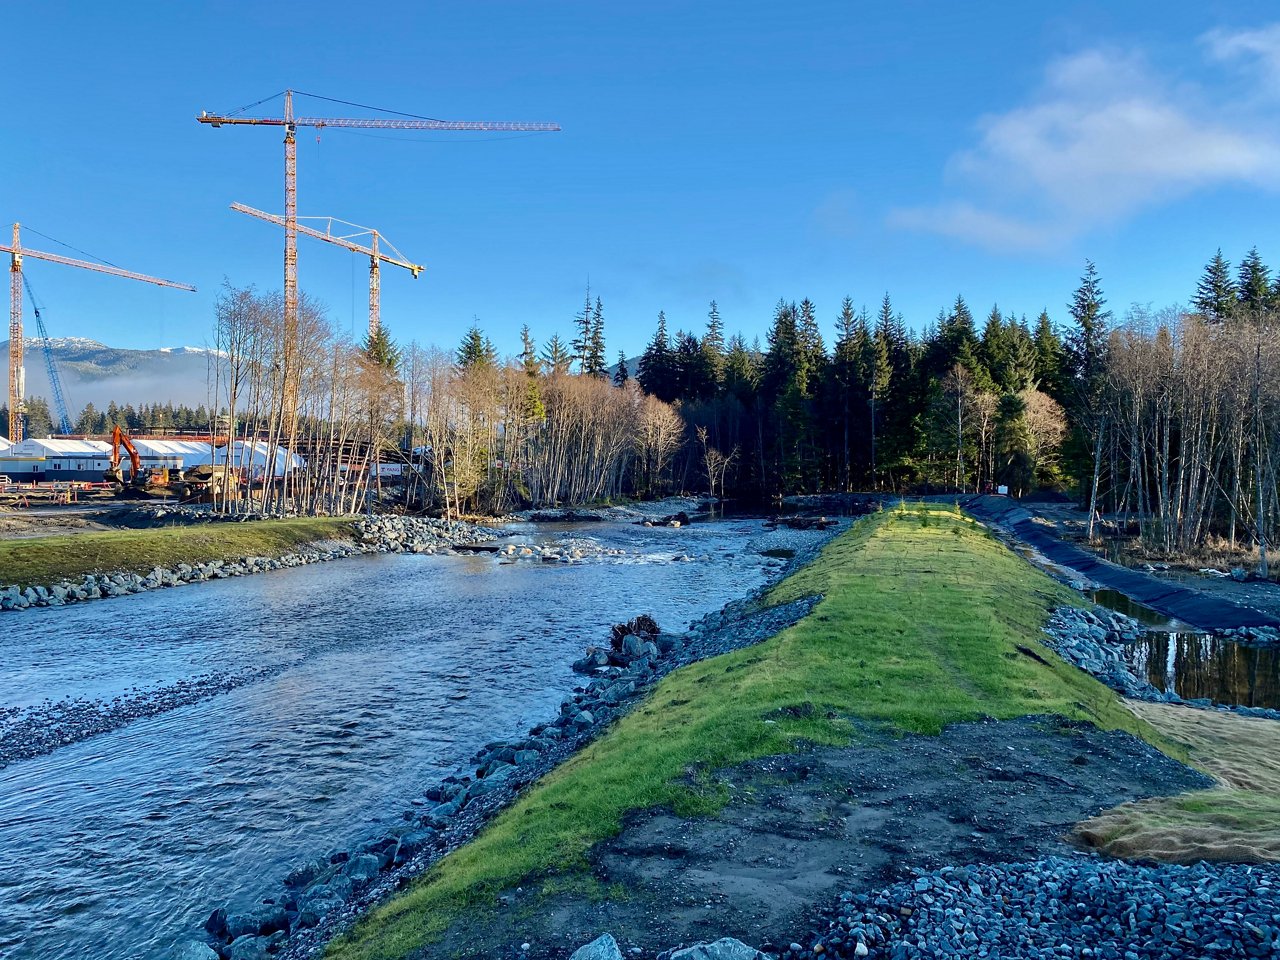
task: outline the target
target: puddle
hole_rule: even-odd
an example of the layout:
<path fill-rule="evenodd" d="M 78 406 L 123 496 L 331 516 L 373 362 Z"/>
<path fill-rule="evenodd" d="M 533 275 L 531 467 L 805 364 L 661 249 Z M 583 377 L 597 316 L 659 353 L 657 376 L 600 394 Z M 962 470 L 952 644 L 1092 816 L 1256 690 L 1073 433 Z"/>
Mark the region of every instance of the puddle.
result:
<path fill-rule="evenodd" d="M 1222 704 L 1280 709 L 1280 649 L 1240 645 L 1223 638 L 1198 633 L 1174 631 L 1150 631 L 1142 639 L 1124 645 L 1123 657 L 1138 676 L 1144 676 L 1161 691 L 1171 691 L 1188 700 L 1206 698 Z"/>
<path fill-rule="evenodd" d="M 1102 588 L 1086 592 L 1086 596 L 1095 603 L 1139 622 L 1145 629 L 1173 633 L 1194 633 L 1196 628 L 1168 616 L 1134 600 L 1121 592 L 1108 588 Z"/>

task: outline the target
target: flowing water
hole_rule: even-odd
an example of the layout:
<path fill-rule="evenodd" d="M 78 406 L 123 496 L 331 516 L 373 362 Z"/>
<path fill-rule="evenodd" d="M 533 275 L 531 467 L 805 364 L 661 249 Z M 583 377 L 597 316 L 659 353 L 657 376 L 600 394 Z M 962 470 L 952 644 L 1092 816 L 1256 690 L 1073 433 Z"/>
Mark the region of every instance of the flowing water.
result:
<path fill-rule="evenodd" d="M 0 707 L 27 707 L 46 699 L 111 697 L 217 671 L 248 672 L 283 666 L 277 673 L 233 690 L 0 769 L 0 955 L 8 959 L 162 957 L 172 943 L 192 936 L 214 904 L 246 908 L 276 893 L 289 866 L 372 835 L 398 817 L 425 785 L 457 767 L 484 743 L 550 718 L 577 681 L 568 664 L 618 620 L 651 612 L 665 629 L 678 629 L 766 581 L 778 564 L 754 552 L 759 522 L 735 521 L 672 529 L 599 524 L 557 530 L 522 528 L 518 537 L 528 542 L 572 535 L 629 552 L 580 564 L 503 563 L 490 556 L 372 556 L 74 606 L 7 614 L 0 622 Z"/>

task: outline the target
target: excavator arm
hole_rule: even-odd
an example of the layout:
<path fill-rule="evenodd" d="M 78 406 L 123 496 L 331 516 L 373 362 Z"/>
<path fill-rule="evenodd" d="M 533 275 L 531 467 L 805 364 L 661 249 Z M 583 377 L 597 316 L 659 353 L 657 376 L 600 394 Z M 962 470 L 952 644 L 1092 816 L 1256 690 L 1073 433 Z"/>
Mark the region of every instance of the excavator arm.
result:
<path fill-rule="evenodd" d="M 111 443 L 110 471 L 107 479 L 119 479 L 119 469 L 122 449 L 128 453 L 131 466 L 131 478 L 136 484 L 142 476 L 142 467 L 140 455 L 129 437 L 119 425 L 115 425 L 112 432 Z"/>

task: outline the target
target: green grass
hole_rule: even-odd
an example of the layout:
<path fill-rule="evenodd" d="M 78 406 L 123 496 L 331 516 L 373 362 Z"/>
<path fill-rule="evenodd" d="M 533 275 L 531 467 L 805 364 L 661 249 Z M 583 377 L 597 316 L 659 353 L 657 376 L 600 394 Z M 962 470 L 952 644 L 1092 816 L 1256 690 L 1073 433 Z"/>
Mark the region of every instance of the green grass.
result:
<path fill-rule="evenodd" d="M 24 587 L 49 584 L 61 579 L 77 580 L 88 574 L 127 572 L 146 574 L 156 566 L 171 567 L 184 562 L 189 564 L 254 556 L 277 556 L 314 541 L 350 536 L 350 521 L 333 518 L 301 518 L 87 533 L 0 541 L 0 585 L 17 584 Z"/>
<path fill-rule="evenodd" d="M 1103 685 L 1062 662 L 1036 640 L 1049 608 L 1071 601 L 1071 595 L 956 512 L 935 507 L 888 511 L 859 523 L 829 545 L 817 561 L 780 584 L 769 598 L 777 603 L 821 592 L 826 598 L 801 622 L 762 644 L 682 668 L 660 682 L 641 706 L 615 724 L 603 737 L 555 770 L 468 844 L 441 860 L 408 890 L 377 909 L 327 950 L 330 960 L 368 960 L 405 957 L 434 940 L 465 911 L 487 911 L 501 891 L 519 884 L 544 885 L 557 876 L 583 871 L 592 846 L 618 833 L 627 812 L 665 806 L 684 816 L 714 813 L 726 800 L 713 771 L 757 757 L 791 751 L 804 741 L 840 745 L 854 737 L 853 719 L 889 722 L 904 732 L 935 734 L 947 724 L 987 716 L 1002 718 L 1053 712 L 1157 739 L 1153 730 L 1126 711 Z M 1044 664 L 1016 650 L 1018 644 L 1038 654 Z"/>

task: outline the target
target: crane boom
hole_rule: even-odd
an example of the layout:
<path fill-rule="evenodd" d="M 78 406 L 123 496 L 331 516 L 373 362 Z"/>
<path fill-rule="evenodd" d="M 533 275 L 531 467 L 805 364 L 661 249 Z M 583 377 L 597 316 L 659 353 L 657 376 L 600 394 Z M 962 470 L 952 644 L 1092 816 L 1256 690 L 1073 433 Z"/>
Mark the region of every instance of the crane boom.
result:
<path fill-rule="evenodd" d="M 197 291 L 195 286 L 154 277 L 101 264 L 73 259 L 50 253 L 22 247 L 0 244 L 0 252 L 6 252 L 19 257 L 29 257 L 70 266 L 74 266 L 107 274 L 149 283 L 159 286 L 180 289 L 192 292 Z"/>
<path fill-rule="evenodd" d="M 72 433 L 73 427 L 66 398 L 53 354 L 51 341 L 29 280 L 24 273 L 23 282 L 30 300 L 36 323 L 38 337 L 41 341 L 47 376 L 54 402 L 59 431 L 64 435 Z"/>
<path fill-rule="evenodd" d="M 377 257 L 380 261 L 410 270 L 415 279 L 426 267 L 359 244 L 346 237 L 335 235 L 332 231 L 332 224 L 344 222 L 331 217 L 326 219 L 330 225 L 329 229 L 323 232 L 302 223 L 297 224 L 297 232 L 338 245 L 351 251 Z M 229 205 L 231 209 L 283 227 L 287 223 L 284 217 L 268 213 L 234 201 Z M 385 242 L 385 238 L 375 230 L 368 228 L 360 228 L 361 232 L 376 236 Z"/>
<path fill-rule="evenodd" d="M 228 125 L 292 126 L 296 127 L 416 130 L 428 130 L 462 132 L 557 132 L 562 129 L 558 124 L 545 122 L 427 120 L 402 119 L 297 117 L 290 119 L 279 117 L 246 117 L 209 114 L 203 111 L 197 118 L 198 122 L 217 127 Z"/>
<path fill-rule="evenodd" d="M 410 262 L 402 256 L 398 257 L 389 256 L 379 249 L 380 234 L 376 230 L 352 224 L 346 224 L 370 236 L 370 246 L 365 246 L 355 242 L 349 237 L 339 236 L 333 233 L 333 223 L 347 223 L 331 217 L 326 219 L 328 228 L 323 232 L 295 221 L 294 226 L 297 232 L 334 244 L 349 250 L 367 255 L 370 259 L 369 290 L 369 313 L 368 330 L 371 341 L 380 328 L 380 261 L 410 270 L 415 280 L 424 267 Z M 289 229 L 286 218 L 264 212 L 243 204 L 232 202 L 231 209 Z"/>

